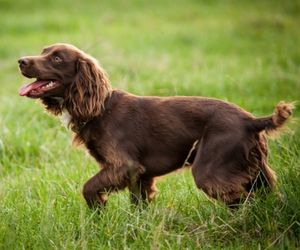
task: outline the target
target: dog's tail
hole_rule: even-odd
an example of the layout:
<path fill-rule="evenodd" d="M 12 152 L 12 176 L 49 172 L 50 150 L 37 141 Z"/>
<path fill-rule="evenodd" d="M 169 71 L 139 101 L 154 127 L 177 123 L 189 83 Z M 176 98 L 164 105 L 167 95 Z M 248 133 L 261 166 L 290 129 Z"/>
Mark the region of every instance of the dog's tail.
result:
<path fill-rule="evenodd" d="M 292 114 L 293 110 L 295 107 L 293 103 L 287 103 L 282 101 L 277 104 L 277 105 L 274 112 L 271 116 L 260 118 L 256 118 L 250 122 L 249 126 L 250 130 L 254 131 L 255 132 L 266 131 L 267 134 L 272 134 L 270 133 L 274 132 L 283 126 L 288 119 Z"/>

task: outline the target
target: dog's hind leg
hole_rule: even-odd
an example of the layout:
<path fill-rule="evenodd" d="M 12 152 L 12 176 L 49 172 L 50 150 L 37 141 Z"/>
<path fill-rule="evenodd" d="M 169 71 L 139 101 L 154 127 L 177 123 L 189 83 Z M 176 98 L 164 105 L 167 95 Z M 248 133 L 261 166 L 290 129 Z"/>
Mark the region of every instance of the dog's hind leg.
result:
<path fill-rule="evenodd" d="M 236 134 L 224 133 L 210 136 L 208 135 L 201 140 L 192 167 L 192 173 L 196 184 L 198 188 L 203 190 L 210 197 L 221 200 L 228 205 L 232 205 L 238 203 L 249 195 L 244 185 L 250 182 L 253 175 L 252 171 L 256 170 L 250 170 L 246 158 L 246 153 L 243 144 Z"/>
<path fill-rule="evenodd" d="M 255 179 L 254 179 L 247 185 L 246 189 L 248 190 L 255 191 L 264 188 L 264 193 L 270 192 L 271 191 L 275 188 L 276 182 L 276 174 L 271 168 L 268 163 L 268 152 L 267 139 L 265 134 L 264 133 L 260 133 L 253 136 L 253 143 L 254 145 L 249 151 L 248 157 L 250 162 L 254 165 L 260 166 L 259 167 L 260 171 L 257 173 Z"/>

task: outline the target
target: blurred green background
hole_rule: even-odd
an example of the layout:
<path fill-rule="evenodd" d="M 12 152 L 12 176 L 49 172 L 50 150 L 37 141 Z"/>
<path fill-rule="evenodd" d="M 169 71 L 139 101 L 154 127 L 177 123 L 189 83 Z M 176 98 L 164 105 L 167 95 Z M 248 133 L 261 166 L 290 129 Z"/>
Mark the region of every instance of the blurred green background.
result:
<path fill-rule="evenodd" d="M 109 1 L 43 0 L 0 0 L 0 248 L 5 249 L 65 249 L 126 249 L 239 248 L 243 249 L 268 247 L 289 248 L 299 247 L 299 184 L 299 166 L 300 138 L 297 118 L 290 126 L 291 132 L 270 143 L 270 162 L 278 174 L 280 195 L 270 195 L 266 200 L 257 198 L 253 203 L 245 205 L 234 214 L 221 204 L 210 201 L 196 189 L 189 172 L 172 174 L 159 182 L 160 193 L 156 201 L 142 212 L 131 209 L 126 191 L 112 197 L 107 208 L 100 216 L 88 210 L 81 195 L 82 184 L 97 171 L 97 166 L 84 152 L 71 147 L 71 133 L 62 127 L 56 119 L 45 114 L 41 105 L 34 101 L 17 96 L 19 87 L 29 81 L 18 72 L 17 59 L 22 56 L 39 54 L 44 46 L 57 42 L 72 43 L 99 60 L 108 73 L 113 86 L 140 95 L 199 95 L 220 98 L 237 104 L 259 116 L 270 114 L 279 100 L 300 101 L 300 1 L 195 1 L 190 0 L 140 1 L 113 0 Z M 294 117 L 300 116 L 297 109 Z"/>

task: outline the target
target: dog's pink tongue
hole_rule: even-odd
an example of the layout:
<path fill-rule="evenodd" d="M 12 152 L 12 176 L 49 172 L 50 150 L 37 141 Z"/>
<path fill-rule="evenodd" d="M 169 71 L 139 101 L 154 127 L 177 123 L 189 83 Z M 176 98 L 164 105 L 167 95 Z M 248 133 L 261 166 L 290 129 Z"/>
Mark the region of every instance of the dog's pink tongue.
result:
<path fill-rule="evenodd" d="M 30 91 L 37 89 L 46 84 L 50 81 L 48 80 L 38 80 L 30 84 L 24 86 L 20 88 L 19 93 L 20 96 L 26 96 L 28 95 Z"/>

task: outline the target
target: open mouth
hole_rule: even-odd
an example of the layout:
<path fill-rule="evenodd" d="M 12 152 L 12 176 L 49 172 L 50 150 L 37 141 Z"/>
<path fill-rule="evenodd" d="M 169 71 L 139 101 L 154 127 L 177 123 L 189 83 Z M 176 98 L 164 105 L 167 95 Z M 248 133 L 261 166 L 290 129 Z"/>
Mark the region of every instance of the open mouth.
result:
<path fill-rule="evenodd" d="M 58 84 L 58 82 L 54 80 L 45 80 L 37 79 L 35 82 L 31 83 L 20 88 L 19 93 L 20 96 L 25 96 L 33 98 L 37 98 L 43 95 L 49 91 L 56 88 Z"/>

